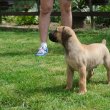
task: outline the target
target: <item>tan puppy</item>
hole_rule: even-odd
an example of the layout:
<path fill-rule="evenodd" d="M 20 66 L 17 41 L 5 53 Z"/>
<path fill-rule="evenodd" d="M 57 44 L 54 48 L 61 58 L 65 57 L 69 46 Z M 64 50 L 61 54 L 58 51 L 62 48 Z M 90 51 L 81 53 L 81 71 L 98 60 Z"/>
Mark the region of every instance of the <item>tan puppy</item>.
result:
<path fill-rule="evenodd" d="M 109 84 L 110 82 L 110 56 L 109 51 L 105 45 L 106 44 L 106 40 L 103 40 L 102 43 L 96 43 L 88 45 L 82 44 L 80 42 L 77 38 L 76 34 L 75 33 L 71 28 L 65 26 L 61 26 L 57 28 L 57 30 L 49 34 L 49 36 L 50 40 L 54 42 L 58 42 L 62 44 L 66 52 L 67 71 L 67 84 L 66 89 L 71 89 L 72 87 L 72 82 L 74 71 L 78 71 L 80 76 L 79 87 L 79 91 L 81 94 L 85 94 L 83 93 L 87 92 L 86 85 L 86 75 L 88 80 L 89 80 L 93 74 L 93 69 L 99 65 L 100 64 L 104 64 L 105 67 L 107 71 L 108 81 Z M 88 71 L 88 75 L 87 73 Z"/>

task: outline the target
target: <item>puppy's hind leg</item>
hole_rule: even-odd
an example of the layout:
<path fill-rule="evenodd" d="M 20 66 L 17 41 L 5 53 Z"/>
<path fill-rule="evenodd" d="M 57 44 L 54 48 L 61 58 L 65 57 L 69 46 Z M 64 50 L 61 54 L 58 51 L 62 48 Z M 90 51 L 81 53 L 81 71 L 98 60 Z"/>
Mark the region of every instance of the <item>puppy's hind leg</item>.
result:
<path fill-rule="evenodd" d="M 110 84 L 110 62 L 109 64 L 109 68 L 107 68 L 107 74 L 108 84 Z"/>
<path fill-rule="evenodd" d="M 108 84 L 110 84 L 110 68 L 107 68 L 107 79 L 108 79 Z M 110 64 L 109 64 L 110 65 Z M 109 66 L 110 67 L 110 66 Z"/>
<path fill-rule="evenodd" d="M 110 84 L 110 55 L 105 59 L 104 64 L 105 68 L 106 66 L 107 74 L 108 84 Z"/>
<path fill-rule="evenodd" d="M 93 70 L 89 70 L 87 76 L 87 81 L 89 81 L 94 74 L 94 70 L 92 69 Z"/>

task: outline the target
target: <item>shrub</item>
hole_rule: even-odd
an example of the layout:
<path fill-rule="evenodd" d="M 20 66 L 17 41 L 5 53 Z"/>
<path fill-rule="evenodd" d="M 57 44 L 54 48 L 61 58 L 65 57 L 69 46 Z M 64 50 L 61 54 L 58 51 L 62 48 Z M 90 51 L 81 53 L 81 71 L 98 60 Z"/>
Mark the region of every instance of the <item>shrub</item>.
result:
<path fill-rule="evenodd" d="M 24 25 L 37 24 L 38 22 L 38 17 L 36 16 L 19 16 L 17 17 L 16 18 L 16 24 L 19 25 Z"/>
<path fill-rule="evenodd" d="M 59 12 L 60 10 L 59 4 L 57 0 L 53 2 L 55 3 L 54 4 L 53 7 L 54 11 Z M 61 20 L 61 16 L 51 16 L 51 21 L 54 22 L 58 22 L 58 24 Z"/>
<path fill-rule="evenodd" d="M 7 23 L 13 23 L 17 25 L 25 25 L 38 24 L 38 16 L 16 16 L 18 17 L 12 16 L 5 16 L 7 17 L 3 17 L 3 20 Z"/>
<path fill-rule="evenodd" d="M 34 4 L 36 1 L 34 0 L 14 0 L 14 7 L 15 11 L 27 11 L 31 8 L 32 8 Z"/>
<path fill-rule="evenodd" d="M 96 17 L 95 22 L 95 23 L 100 25 L 101 24 L 108 27 L 109 25 L 110 27 L 110 18 L 102 17 L 98 16 L 100 17 Z M 108 6 L 100 6 L 98 10 L 100 12 L 110 12 L 110 5 L 106 5 Z"/>
<path fill-rule="evenodd" d="M 72 0 L 72 11 L 77 12 L 83 12 L 87 11 L 87 6 L 85 0 Z"/>
<path fill-rule="evenodd" d="M 2 20 L 6 22 L 7 23 L 15 23 L 16 19 L 16 17 L 14 16 L 5 16 L 1 18 L 3 19 Z"/>

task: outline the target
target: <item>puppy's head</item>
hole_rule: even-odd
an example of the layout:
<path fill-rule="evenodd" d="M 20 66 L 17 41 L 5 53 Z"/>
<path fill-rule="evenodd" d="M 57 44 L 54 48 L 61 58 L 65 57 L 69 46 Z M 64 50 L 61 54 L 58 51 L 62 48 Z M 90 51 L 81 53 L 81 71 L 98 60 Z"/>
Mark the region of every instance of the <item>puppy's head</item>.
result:
<path fill-rule="evenodd" d="M 49 39 L 54 42 L 58 42 L 62 44 L 63 44 L 68 41 L 68 40 L 72 35 L 72 29 L 70 27 L 64 26 L 58 26 L 60 27 L 56 27 L 58 28 L 54 31 L 50 33 L 49 34 Z"/>

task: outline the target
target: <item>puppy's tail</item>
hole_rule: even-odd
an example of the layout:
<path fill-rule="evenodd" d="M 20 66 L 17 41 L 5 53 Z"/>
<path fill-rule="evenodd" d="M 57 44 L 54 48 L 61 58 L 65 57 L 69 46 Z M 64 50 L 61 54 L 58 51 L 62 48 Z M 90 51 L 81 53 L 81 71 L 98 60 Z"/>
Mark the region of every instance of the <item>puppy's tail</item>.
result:
<path fill-rule="evenodd" d="M 102 41 L 102 44 L 106 45 L 106 40 L 104 38 Z"/>

